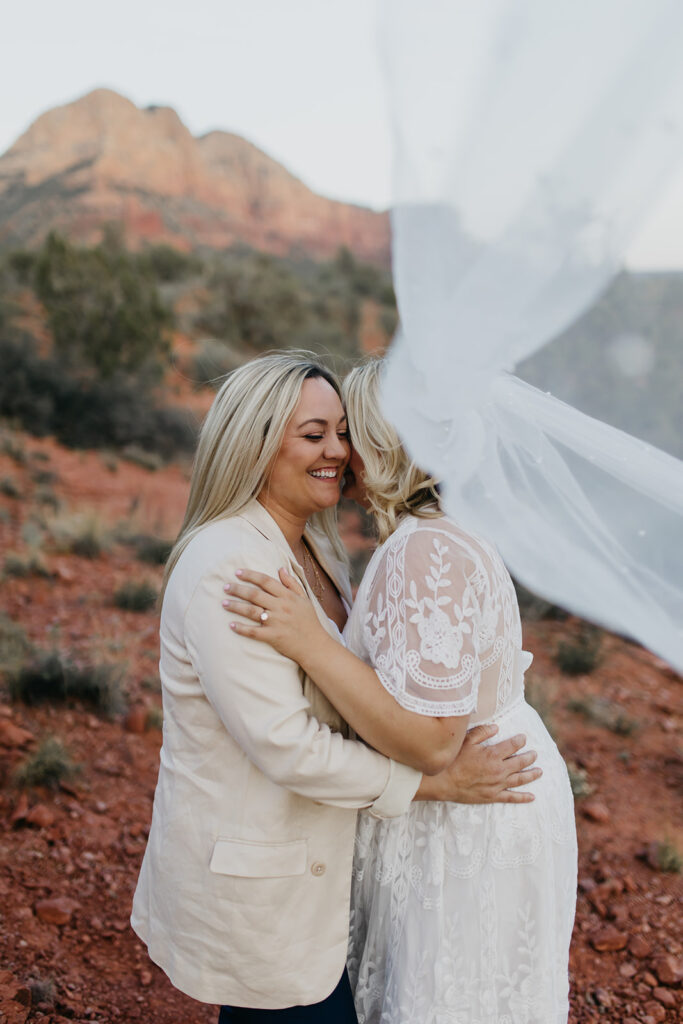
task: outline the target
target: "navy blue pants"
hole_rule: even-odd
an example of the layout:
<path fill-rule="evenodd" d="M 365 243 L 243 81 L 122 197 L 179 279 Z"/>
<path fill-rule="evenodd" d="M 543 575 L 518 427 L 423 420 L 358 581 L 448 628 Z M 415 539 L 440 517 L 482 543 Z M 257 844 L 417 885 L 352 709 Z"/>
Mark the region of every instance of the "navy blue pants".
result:
<path fill-rule="evenodd" d="M 339 983 L 335 989 L 325 1000 L 311 1005 L 290 1007 L 272 1010 L 223 1006 L 220 1011 L 218 1024 L 358 1024 L 348 976 L 345 970 Z"/>

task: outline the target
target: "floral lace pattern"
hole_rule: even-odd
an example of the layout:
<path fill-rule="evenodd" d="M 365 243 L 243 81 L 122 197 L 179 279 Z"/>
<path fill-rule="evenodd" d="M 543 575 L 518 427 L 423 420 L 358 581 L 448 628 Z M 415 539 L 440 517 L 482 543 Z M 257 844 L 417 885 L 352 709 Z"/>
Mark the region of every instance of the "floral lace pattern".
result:
<path fill-rule="evenodd" d="M 471 722 L 496 719 L 500 739 L 524 731 L 545 774 L 534 786 L 534 804 L 469 805 L 417 803 L 400 819 L 378 820 L 366 812 L 359 816 L 352 896 L 349 966 L 360 1024 L 565 1024 L 568 1012 L 568 954 L 575 904 L 576 845 L 572 795 L 564 763 L 540 718 L 523 700 L 523 672 L 529 659 L 521 649 L 521 627 L 514 586 L 497 552 L 480 539 L 467 535 L 448 519 L 424 520 L 409 517 L 375 554 L 363 580 L 345 634 L 347 645 L 375 668 L 384 685 L 404 707 L 430 715 L 471 714 Z"/>

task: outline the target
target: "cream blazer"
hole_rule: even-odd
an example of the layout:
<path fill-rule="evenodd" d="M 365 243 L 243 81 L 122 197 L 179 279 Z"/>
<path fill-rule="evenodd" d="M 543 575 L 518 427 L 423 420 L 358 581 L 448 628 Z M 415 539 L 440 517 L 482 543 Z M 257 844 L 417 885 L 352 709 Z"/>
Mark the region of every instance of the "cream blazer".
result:
<path fill-rule="evenodd" d="M 388 759 L 348 736 L 348 730 L 333 707 L 294 662 L 262 643 L 233 633 L 222 605 L 224 584 L 235 579 L 234 569 L 245 566 L 274 576 L 283 565 L 297 575 L 307 590 L 322 623 L 334 634 L 334 629 L 310 589 L 279 527 L 255 499 L 239 515 L 207 525 L 188 544 L 172 573 L 162 605 L 160 666 L 164 719 L 160 765 L 149 838 L 135 894 L 131 924 L 176 988 L 203 1002 L 273 1009 L 323 1000 L 341 978 L 347 951 L 350 886 L 357 808 L 368 808 L 379 817 L 395 817 L 408 809 L 421 777 L 416 771 Z M 312 531 L 306 537 L 342 594 L 350 601 L 347 573 L 334 558 L 327 540 Z"/>

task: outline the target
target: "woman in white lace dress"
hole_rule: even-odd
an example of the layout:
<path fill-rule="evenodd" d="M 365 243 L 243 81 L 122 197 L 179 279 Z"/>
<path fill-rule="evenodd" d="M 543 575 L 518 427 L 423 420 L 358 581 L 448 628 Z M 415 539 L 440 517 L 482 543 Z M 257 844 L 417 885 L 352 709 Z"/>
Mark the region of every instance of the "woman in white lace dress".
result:
<path fill-rule="evenodd" d="M 373 510 L 381 542 L 367 569 L 344 633 L 347 646 L 365 665 L 326 643 L 292 580 L 282 573 L 280 582 L 249 576 L 262 586 L 257 606 L 268 608 L 269 621 L 259 636 L 299 662 L 362 737 L 385 752 L 400 756 L 400 742 L 421 715 L 447 724 L 451 738 L 448 757 L 473 724 L 496 721 L 501 739 L 524 731 L 544 771 L 532 804 L 450 805 L 438 802 L 415 803 L 403 817 L 381 822 L 364 813 L 359 816 L 352 897 L 349 966 L 360 1024 L 565 1024 L 568 1014 L 568 953 L 575 909 L 576 845 L 572 794 L 564 762 L 540 718 L 524 699 L 524 673 L 532 656 L 523 650 L 519 612 L 514 587 L 497 550 L 441 514 L 434 482 L 410 463 L 390 425 L 378 413 L 377 363 L 356 369 L 346 381 L 345 394 L 354 449 L 347 493 Z"/>

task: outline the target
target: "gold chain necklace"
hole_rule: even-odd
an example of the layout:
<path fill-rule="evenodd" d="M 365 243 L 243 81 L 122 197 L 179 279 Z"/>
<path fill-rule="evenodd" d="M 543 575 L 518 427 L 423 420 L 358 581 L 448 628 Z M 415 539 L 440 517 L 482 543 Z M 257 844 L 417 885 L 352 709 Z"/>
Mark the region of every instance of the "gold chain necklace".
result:
<path fill-rule="evenodd" d="M 321 600 L 324 594 L 325 586 L 321 576 L 317 568 L 316 563 L 311 553 L 305 540 L 302 537 L 302 541 L 304 556 L 304 570 L 309 579 L 309 582 L 317 599 Z M 310 579 L 310 573 L 306 572 L 308 562 L 314 578 L 313 583 Z"/>

